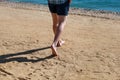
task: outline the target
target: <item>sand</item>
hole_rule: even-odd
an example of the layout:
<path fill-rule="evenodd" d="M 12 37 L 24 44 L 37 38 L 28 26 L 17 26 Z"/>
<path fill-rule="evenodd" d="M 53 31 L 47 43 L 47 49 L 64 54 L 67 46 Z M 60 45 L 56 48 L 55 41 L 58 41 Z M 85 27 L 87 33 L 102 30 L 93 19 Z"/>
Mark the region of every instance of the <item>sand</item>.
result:
<path fill-rule="evenodd" d="M 32 9 L 25 9 L 13 7 L 9 7 L 5 5 L 0 5 L 0 80 L 120 80 L 120 20 L 114 18 L 114 19 L 105 18 L 88 16 L 82 15 L 75 15 L 71 14 L 68 16 L 68 20 L 63 33 L 62 37 L 66 42 L 62 47 L 58 48 L 58 52 L 61 57 L 60 61 L 56 58 L 51 56 L 51 51 L 50 47 L 53 40 L 52 23 L 51 15 L 48 11 Z"/>

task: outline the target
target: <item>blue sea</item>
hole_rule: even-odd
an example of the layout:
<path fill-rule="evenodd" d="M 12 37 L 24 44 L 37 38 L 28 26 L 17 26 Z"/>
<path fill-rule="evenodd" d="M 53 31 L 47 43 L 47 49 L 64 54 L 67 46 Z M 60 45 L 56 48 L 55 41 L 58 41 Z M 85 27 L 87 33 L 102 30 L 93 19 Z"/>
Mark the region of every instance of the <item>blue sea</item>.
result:
<path fill-rule="evenodd" d="M 114 12 L 120 12 L 120 0 L 72 0 L 71 7 L 78 8 L 88 9 L 97 10 L 111 11 Z M 22 2 L 27 3 L 40 4 L 47 5 L 47 0 L 10 0 L 8 1 L 17 2 Z"/>

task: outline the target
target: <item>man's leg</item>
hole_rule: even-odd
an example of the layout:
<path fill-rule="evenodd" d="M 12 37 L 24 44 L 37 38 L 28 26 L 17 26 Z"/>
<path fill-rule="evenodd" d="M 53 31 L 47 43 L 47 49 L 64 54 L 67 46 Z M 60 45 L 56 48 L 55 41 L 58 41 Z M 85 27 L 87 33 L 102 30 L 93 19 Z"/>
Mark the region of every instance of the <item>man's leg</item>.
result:
<path fill-rule="evenodd" d="M 56 30 L 56 32 L 52 46 L 51 46 L 53 54 L 56 56 L 58 55 L 57 50 L 57 45 L 60 39 L 60 37 L 64 28 L 66 21 L 66 16 L 58 16 L 58 26 Z"/>
<path fill-rule="evenodd" d="M 54 36 L 56 34 L 56 30 L 58 26 L 58 17 L 56 13 L 51 13 L 53 22 L 53 28 Z"/>
<path fill-rule="evenodd" d="M 54 36 L 56 34 L 56 30 L 58 26 L 59 22 L 58 24 L 58 15 L 55 13 L 51 13 L 53 22 L 53 28 Z M 61 40 L 63 39 L 60 39 L 57 44 L 57 47 L 63 46 L 62 45 L 66 42 Z"/>

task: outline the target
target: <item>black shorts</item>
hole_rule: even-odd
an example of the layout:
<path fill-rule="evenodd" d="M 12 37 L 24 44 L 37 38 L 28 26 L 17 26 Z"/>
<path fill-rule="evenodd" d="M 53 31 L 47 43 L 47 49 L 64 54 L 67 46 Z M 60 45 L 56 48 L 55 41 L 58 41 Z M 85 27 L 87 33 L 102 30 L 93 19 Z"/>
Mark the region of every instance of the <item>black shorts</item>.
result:
<path fill-rule="evenodd" d="M 52 4 L 48 3 L 49 9 L 51 13 L 55 13 L 59 15 L 67 16 L 69 11 L 70 4 L 67 0 L 65 3 L 61 4 Z"/>

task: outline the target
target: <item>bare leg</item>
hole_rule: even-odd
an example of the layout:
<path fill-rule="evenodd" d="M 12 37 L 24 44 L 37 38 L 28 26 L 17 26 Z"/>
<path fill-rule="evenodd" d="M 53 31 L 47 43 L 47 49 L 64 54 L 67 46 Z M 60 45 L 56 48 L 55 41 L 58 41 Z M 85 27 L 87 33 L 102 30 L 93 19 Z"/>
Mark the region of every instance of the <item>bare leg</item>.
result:
<path fill-rule="evenodd" d="M 54 55 L 57 56 L 58 55 L 57 50 L 57 45 L 60 39 L 60 37 L 64 28 L 66 21 L 66 16 L 58 16 L 58 26 L 56 30 L 56 32 L 53 43 L 51 47 Z"/>
<path fill-rule="evenodd" d="M 56 34 L 56 30 L 58 26 L 58 17 L 56 13 L 51 13 L 53 22 L 53 28 L 54 36 Z M 57 56 L 57 51 L 55 47 L 53 46 L 51 46 L 52 52 L 53 55 Z"/>
<path fill-rule="evenodd" d="M 58 22 L 59 24 L 58 19 L 58 15 L 55 13 L 51 13 L 53 22 L 53 28 L 54 36 L 56 34 L 56 30 L 58 26 Z M 60 39 L 57 44 L 57 47 L 60 47 L 66 42 L 64 41 L 61 39 Z"/>
<path fill-rule="evenodd" d="M 58 42 L 57 47 L 60 47 L 66 42 L 60 39 Z"/>
<path fill-rule="evenodd" d="M 58 15 L 55 13 L 51 13 L 53 22 L 53 28 L 54 36 L 56 34 L 56 30 L 58 26 Z"/>

